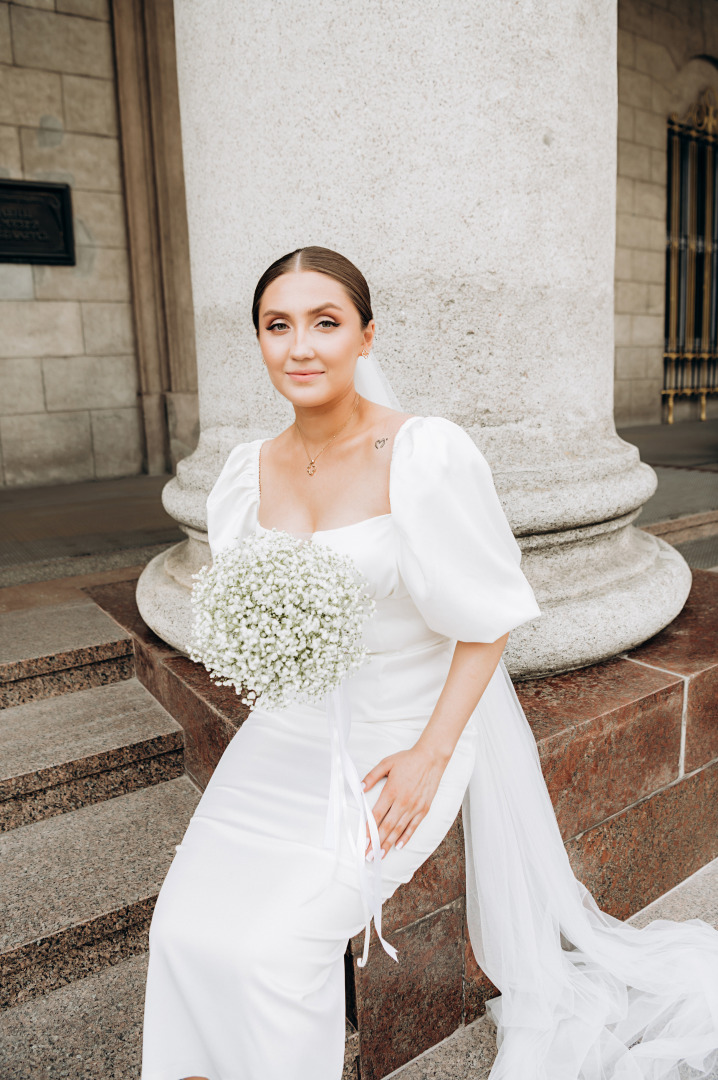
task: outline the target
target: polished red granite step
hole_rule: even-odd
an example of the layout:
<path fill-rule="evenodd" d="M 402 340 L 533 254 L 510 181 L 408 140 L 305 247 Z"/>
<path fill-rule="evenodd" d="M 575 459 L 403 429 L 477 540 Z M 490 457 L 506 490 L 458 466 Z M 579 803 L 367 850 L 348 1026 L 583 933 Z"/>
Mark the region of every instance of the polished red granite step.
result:
<path fill-rule="evenodd" d="M 670 626 L 639 647 L 616 658 L 572 672 L 516 682 L 516 690 L 535 735 L 546 780 L 574 871 L 605 910 L 620 918 L 628 917 L 718 855 L 718 574 L 695 569 L 692 589 L 683 610 Z M 373 939 L 370 964 L 362 970 L 352 961 L 361 951 L 361 937 L 349 943 L 347 1010 L 359 1029 L 362 1080 L 378 1080 L 482 1013 L 486 999 L 498 993 L 476 964 L 467 939 L 464 912 L 464 854 L 460 815 L 442 844 L 408 884 L 400 888 L 384 908 L 385 930 L 401 954 L 401 965 L 394 964 Z M 232 689 L 214 686 L 206 672 L 159 640 L 143 623 L 135 605 L 133 581 L 89 588 L 86 592 L 133 637 L 137 675 L 185 730 L 187 769 L 203 788 L 225 746 L 247 714 Z"/>

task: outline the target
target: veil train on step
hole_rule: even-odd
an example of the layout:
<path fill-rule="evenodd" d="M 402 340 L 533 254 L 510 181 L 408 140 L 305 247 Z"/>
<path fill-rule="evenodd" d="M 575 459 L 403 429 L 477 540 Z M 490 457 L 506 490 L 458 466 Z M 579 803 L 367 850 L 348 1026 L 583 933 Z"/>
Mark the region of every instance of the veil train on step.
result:
<path fill-rule="evenodd" d="M 479 715 L 476 764 L 462 805 L 466 861 L 467 918 L 470 940 L 478 964 L 501 994 L 485 1004 L 497 1027 L 498 1053 L 488 1080 L 707 1080 L 718 1075 L 718 931 L 698 917 L 681 922 L 659 919 L 640 929 L 603 912 L 572 870 L 541 768 L 537 744 L 502 658 L 477 707 Z M 356 391 L 375 403 L 402 409 L 379 362 L 371 354 L 358 358 L 355 376 Z"/>

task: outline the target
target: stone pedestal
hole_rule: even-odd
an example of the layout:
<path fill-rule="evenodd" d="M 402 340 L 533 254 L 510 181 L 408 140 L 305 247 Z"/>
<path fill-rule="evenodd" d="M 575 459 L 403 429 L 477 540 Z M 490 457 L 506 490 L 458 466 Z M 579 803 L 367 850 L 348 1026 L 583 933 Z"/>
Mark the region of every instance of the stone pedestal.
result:
<path fill-rule="evenodd" d="M 574 873 L 592 892 L 601 908 L 624 920 L 718 855 L 718 574 L 697 569 L 687 604 L 671 625 L 635 649 L 578 671 L 518 681 L 515 688 L 537 741 L 542 768 Z M 378 1080 L 484 1012 L 484 1002 L 498 992 L 473 959 L 465 921 L 464 841 L 460 814 L 441 845 L 383 907 L 383 931 L 399 953 L 399 966 L 384 953 L 374 934 L 367 968 L 359 969 L 354 961 L 363 949 L 363 932 L 350 942 L 347 957 L 347 1014 L 358 1029 L 362 1080 Z M 136 675 L 184 728 L 186 770 L 204 789 L 222 752 L 248 713 L 231 687 L 216 687 L 203 669 L 159 640 L 138 615 L 132 581 L 90 588 L 92 598 L 133 636 Z"/>
<path fill-rule="evenodd" d="M 327 11 L 320 5 L 237 5 L 230 0 L 175 0 L 177 54 L 197 340 L 201 434 L 197 451 L 182 461 L 163 494 L 164 505 L 188 533 L 188 540 L 150 563 L 139 582 L 137 598 L 143 616 L 161 637 L 182 651 L 188 646 L 190 574 L 211 556 L 203 538 L 206 496 L 234 443 L 280 432 L 294 417 L 287 403 L 270 388 L 249 316 L 254 285 L 270 261 L 300 245 L 317 243 L 342 251 L 362 269 L 371 285 L 377 329 L 375 348 L 404 408 L 414 413 L 445 415 L 468 429 L 486 456 L 523 553 L 543 617 L 512 632 L 505 660 L 513 675 L 566 670 L 609 657 L 655 634 L 678 614 L 690 589 L 691 572 L 675 549 L 631 524 L 656 485 L 654 473 L 616 433 L 613 421 L 613 283 L 616 170 L 616 13 L 612 6 L 558 0 L 549 7 L 524 5 L 508 19 L 504 6 L 456 0 L 431 6 L 412 0 L 375 6 L 355 3 Z"/>

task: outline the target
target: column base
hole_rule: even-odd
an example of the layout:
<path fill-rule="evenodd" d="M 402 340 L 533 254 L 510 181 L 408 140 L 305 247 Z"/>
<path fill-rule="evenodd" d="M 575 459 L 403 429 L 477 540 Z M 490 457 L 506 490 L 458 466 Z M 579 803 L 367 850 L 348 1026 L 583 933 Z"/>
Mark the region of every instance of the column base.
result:
<path fill-rule="evenodd" d="M 542 616 L 513 630 L 503 658 L 514 679 L 571 670 L 602 660 L 641 643 L 670 623 L 682 609 L 691 587 L 691 570 L 679 552 L 661 539 L 625 523 L 633 519 L 637 512 L 615 521 L 568 532 L 519 538 L 524 554 L 523 567 L 534 588 Z M 137 584 L 137 605 L 144 620 L 159 637 L 187 656 L 191 638 L 192 614 L 190 599 L 192 575 L 211 559 L 208 543 L 200 532 L 183 525 L 189 538 L 159 554 L 144 569 Z"/>

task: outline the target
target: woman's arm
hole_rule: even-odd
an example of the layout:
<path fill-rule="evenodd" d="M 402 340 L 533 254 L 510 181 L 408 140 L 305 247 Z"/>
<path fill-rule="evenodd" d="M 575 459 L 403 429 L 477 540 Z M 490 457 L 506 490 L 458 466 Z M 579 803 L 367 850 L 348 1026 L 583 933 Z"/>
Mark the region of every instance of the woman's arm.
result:
<path fill-rule="evenodd" d="M 428 723 L 413 748 L 383 758 L 364 778 L 363 787 L 365 791 L 386 775 L 387 781 L 373 809 L 378 828 L 383 857 L 395 842 L 398 848 L 404 846 L 428 812 L 446 766 L 469 719 L 497 667 L 509 636 L 508 632 L 492 643 L 457 641 L 447 679 Z"/>

